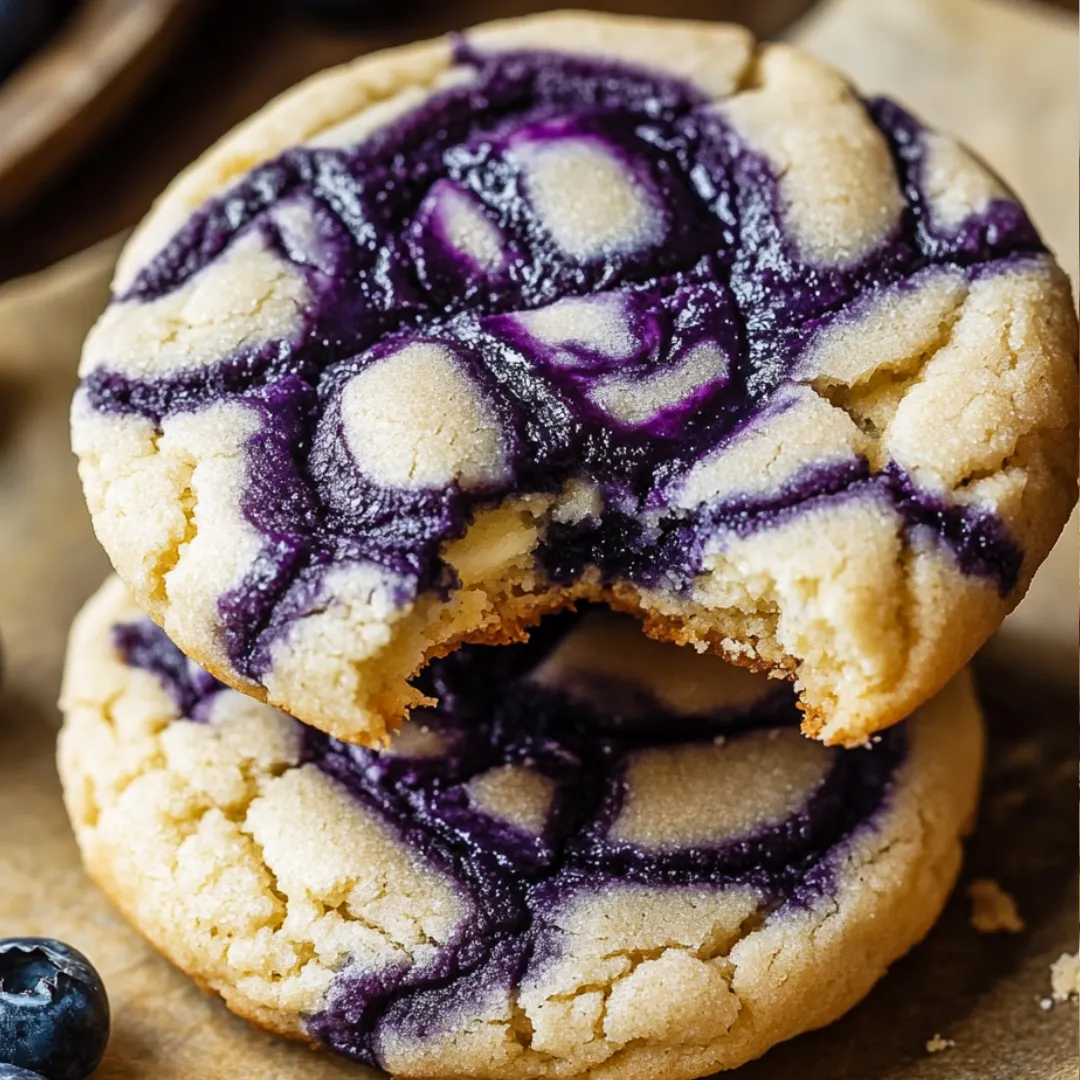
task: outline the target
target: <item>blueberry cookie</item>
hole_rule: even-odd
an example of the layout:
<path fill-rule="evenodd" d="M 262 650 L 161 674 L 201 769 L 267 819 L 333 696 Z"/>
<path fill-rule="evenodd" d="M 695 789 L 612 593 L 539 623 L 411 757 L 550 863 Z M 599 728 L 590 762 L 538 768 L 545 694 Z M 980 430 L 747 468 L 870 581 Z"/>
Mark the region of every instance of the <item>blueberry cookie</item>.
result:
<path fill-rule="evenodd" d="M 342 743 L 216 681 L 183 655 L 113 579 L 90 604 L 74 627 L 66 678 L 59 770 L 87 868 L 139 929 L 175 963 L 253 1022 L 408 1077 L 694 1077 L 746 1062 L 777 1042 L 832 1021 L 862 997 L 891 963 L 928 932 L 961 865 L 960 836 L 974 813 L 982 753 L 981 720 L 968 677 L 962 673 L 933 701 L 859 750 L 830 748 L 801 736 L 793 688 L 693 651 L 648 640 L 631 618 L 606 612 L 547 618 L 526 645 L 465 647 L 427 667 L 420 684 L 442 704 L 418 710 L 385 751 Z"/>
<path fill-rule="evenodd" d="M 809 734 L 849 746 L 905 716 L 944 685 L 1017 602 L 1066 519 L 1076 492 L 1076 325 L 1067 282 L 1013 196 L 965 149 L 886 100 L 862 100 L 837 73 L 786 45 L 757 45 L 737 27 L 564 13 L 498 24 L 361 60 L 305 83 L 231 134 L 172 185 L 126 249 L 108 309 L 87 341 L 73 414 L 74 442 L 96 531 L 137 601 L 185 652 L 223 681 L 348 741 L 375 743 L 429 697 L 412 680 L 427 661 L 466 643 L 516 640 L 544 614 L 585 598 L 636 614 L 650 633 L 795 680 Z"/>

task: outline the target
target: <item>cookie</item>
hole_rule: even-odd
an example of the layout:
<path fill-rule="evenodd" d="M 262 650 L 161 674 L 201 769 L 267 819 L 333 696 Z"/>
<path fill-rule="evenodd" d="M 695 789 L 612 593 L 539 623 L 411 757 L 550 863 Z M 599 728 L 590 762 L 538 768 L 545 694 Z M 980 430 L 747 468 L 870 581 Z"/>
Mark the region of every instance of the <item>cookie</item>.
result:
<path fill-rule="evenodd" d="M 779 1041 L 831 1021 L 853 1005 L 931 927 L 959 871 L 962 833 L 974 812 L 982 754 L 981 719 L 968 677 L 961 673 L 937 698 L 864 748 L 842 751 L 802 737 L 792 687 L 642 635 L 633 620 L 607 612 L 548 618 L 527 645 L 467 646 L 428 667 L 423 683 L 443 704 L 418 711 L 385 752 L 342 743 L 212 679 L 171 644 L 114 579 L 92 600 L 74 626 L 65 682 L 60 768 L 67 803 L 87 868 L 139 930 L 199 983 L 257 1024 L 409 1077 L 693 1077 L 746 1062 Z"/>
<path fill-rule="evenodd" d="M 964 148 L 884 99 L 864 100 L 832 69 L 786 45 L 759 45 L 737 27 L 565 13 L 503 23 L 363 59 L 303 84 L 230 135 L 171 186 L 123 254 L 112 303 L 86 342 L 72 434 L 96 531 L 137 601 L 184 651 L 222 680 L 346 741 L 375 743 L 429 697 L 410 681 L 429 659 L 468 641 L 509 642 L 542 616 L 584 598 L 636 614 L 650 633 L 795 680 L 809 734 L 850 746 L 903 717 L 942 687 L 1017 603 L 1076 499 L 1076 322 L 1067 282 L 1011 193 Z"/>

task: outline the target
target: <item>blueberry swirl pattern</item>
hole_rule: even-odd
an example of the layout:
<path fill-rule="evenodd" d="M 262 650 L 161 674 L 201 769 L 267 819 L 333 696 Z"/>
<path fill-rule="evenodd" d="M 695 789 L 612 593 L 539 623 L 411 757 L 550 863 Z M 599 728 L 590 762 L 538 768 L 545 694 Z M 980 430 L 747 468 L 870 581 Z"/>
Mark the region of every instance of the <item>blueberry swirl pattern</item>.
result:
<path fill-rule="evenodd" d="M 646 639 L 631 619 L 602 611 L 545 620 L 527 645 L 464 648 L 431 664 L 423 677 L 441 707 L 418 712 L 384 752 L 345 744 L 227 688 L 191 663 L 112 580 L 76 624 L 68 666 L 59 767 L 86 866 L 145 936 L 237 1012 L 263 1025 L 403 1076 L 523 1078 L 635 1070 L 686 1078 L 733 1066 L 848 1009 L 927 930 L 948 894 L 960 861 L 959 835 L 974 808 L 982 752 L 979 713 L 967 678 L 864 750 L 829 749 L 800 735 L 793 690 L 710 657 Z"/>
<path fill-rule="evenodd" d="M 354 66 L 288 98 L 178 183 L 124 259 L 114 301 L 87 344 L 73 434 L 97 531 L 138 600 L 188 653 L 222 679 L 346 740 L 374 741 L 431 698 L 412 680 L 428 659 L 467 641 L 512 641 L 545 613 L 586 597 L 638 614 L 651 634 L 696 644 L 796 679 L 809 732 L 854 745 L 905 714 L 949 678 L 1019 599 L 1075 499 L 1075 325 L 1067 287 L 1018 202 L 969 152 L 885 99 L 861 100 L 837 74 L 786 46 L 756 47 L 741 29 L 565 16 L 498 26 Z M 319 126 L 332 92 L 356 100 Z"/>

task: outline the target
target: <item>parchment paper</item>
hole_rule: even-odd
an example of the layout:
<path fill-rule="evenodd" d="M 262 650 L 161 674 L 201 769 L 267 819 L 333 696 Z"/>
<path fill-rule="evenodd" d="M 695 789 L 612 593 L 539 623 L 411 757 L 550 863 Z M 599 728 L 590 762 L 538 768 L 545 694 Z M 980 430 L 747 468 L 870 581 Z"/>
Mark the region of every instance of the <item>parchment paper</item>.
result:
<path fill-rule="evenodd" d="M 126 927 L 82 872 L 59 797 L 52 755 L 58 716 L 55 706 L 66 626 L 109 567 L 92 536 L 68 448 L 67 415 L 79 342 L 103 303 L 117 244 L 112 241 L 38 276 L 0 289 L 0 628 L 5 640 L 5 685 L 0 702 L 0 935 L 43 934 L 65 939 L 89 953 L 106 980 L 114 1010 L 113 1038 L 99 1080 L 285 1080 L 330 1080 L 374 1074 L 255 1031 L 200 993 Z M 962 887 L 928 941 L 896 966 L 867 1001 L 836 1025 L 778 1048 L 737 1074 L 745 1080 L 1064 1080 L 1077 1076 L 1077 1014 L 1071 1003 L 1045 1011 L 1036 1003 L 1049 995 L 1048 965 L 1063 951 L 1077 949 L 1076 854 L 1076 537 L 1074 528 L 1024 607 L 980 658 L 978 679 L 991 724 L 992 752 L 980 825 L 971 842 L 963 880 L 992 876 L 1015 896 L 1028 928 L 1020 935 L 979 936 L 970 928 Z M 1075 276 L 1077 227 L 1076 31 L 1073 21 L 998 0 L 835 0 L 795 33 L 870 89 L 887 89 L 970 140 L 1028 200 L 1040 225 Z M 939 1032 L 956 1046 L 929 1056 L 924 1042 Z"/>

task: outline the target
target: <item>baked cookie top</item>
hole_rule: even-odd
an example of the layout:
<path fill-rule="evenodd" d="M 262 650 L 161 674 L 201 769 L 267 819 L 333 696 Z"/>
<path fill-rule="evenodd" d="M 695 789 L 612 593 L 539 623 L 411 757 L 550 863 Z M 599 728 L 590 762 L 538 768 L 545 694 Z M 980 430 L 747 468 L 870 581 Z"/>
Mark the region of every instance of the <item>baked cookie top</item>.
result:
<path fill-rule="evenodd" d="M 190 662 L 133 603 L 115 578 L 91 602 L 74 627 L 65 682 L 60 767 L 68 806 L 88 869 L 146 937 L 235 1011 L 259 1024 L 405 1076 L 688 1078 L 739 1065 L 781 1040 L 829 1022 L 853 1005 L 935 920 L 960 866 L 960 835 L 974 812 L 982 752 L 981 722 L 969 681 L 962 675 L 939 697 L 866 748 L 844 752 L 801 737 L 793 688 L 676 646 L 648 640 L 631 619 L 605 612 L 547 619 L 526 646 L 467 646 L 431 664 L 422 678 L 443 704 L 417 712 L 386 752 L 344 744 L 222 685 Z"/>
<path fill-rule="evenodd" d="M 347 740 L 378 741 L 427 697 L 409 681 L 429 658 L 469 640 L 513 640 L 542 615 L 584 597 L 637 613 L 649 632 L 795 678 L 810 734 L 851 745 L 904 716 L 944 684 L 1019 600 L 1076 498 L 1076 324 L 1067 284 L 1014 196 L 964 148 L 886 100 L 862 100 L 835 71 L 786 45 L 757 46 L 741 27 L 565 14 L 503 23 L 364 59 L 300 86 L 225 139 L 170 188 L 123 255 L 111 305 L 87 341 L 73 415 L 74 443 L 96 531 L 137 600 L 185 651 L 226 682 Z"/>

